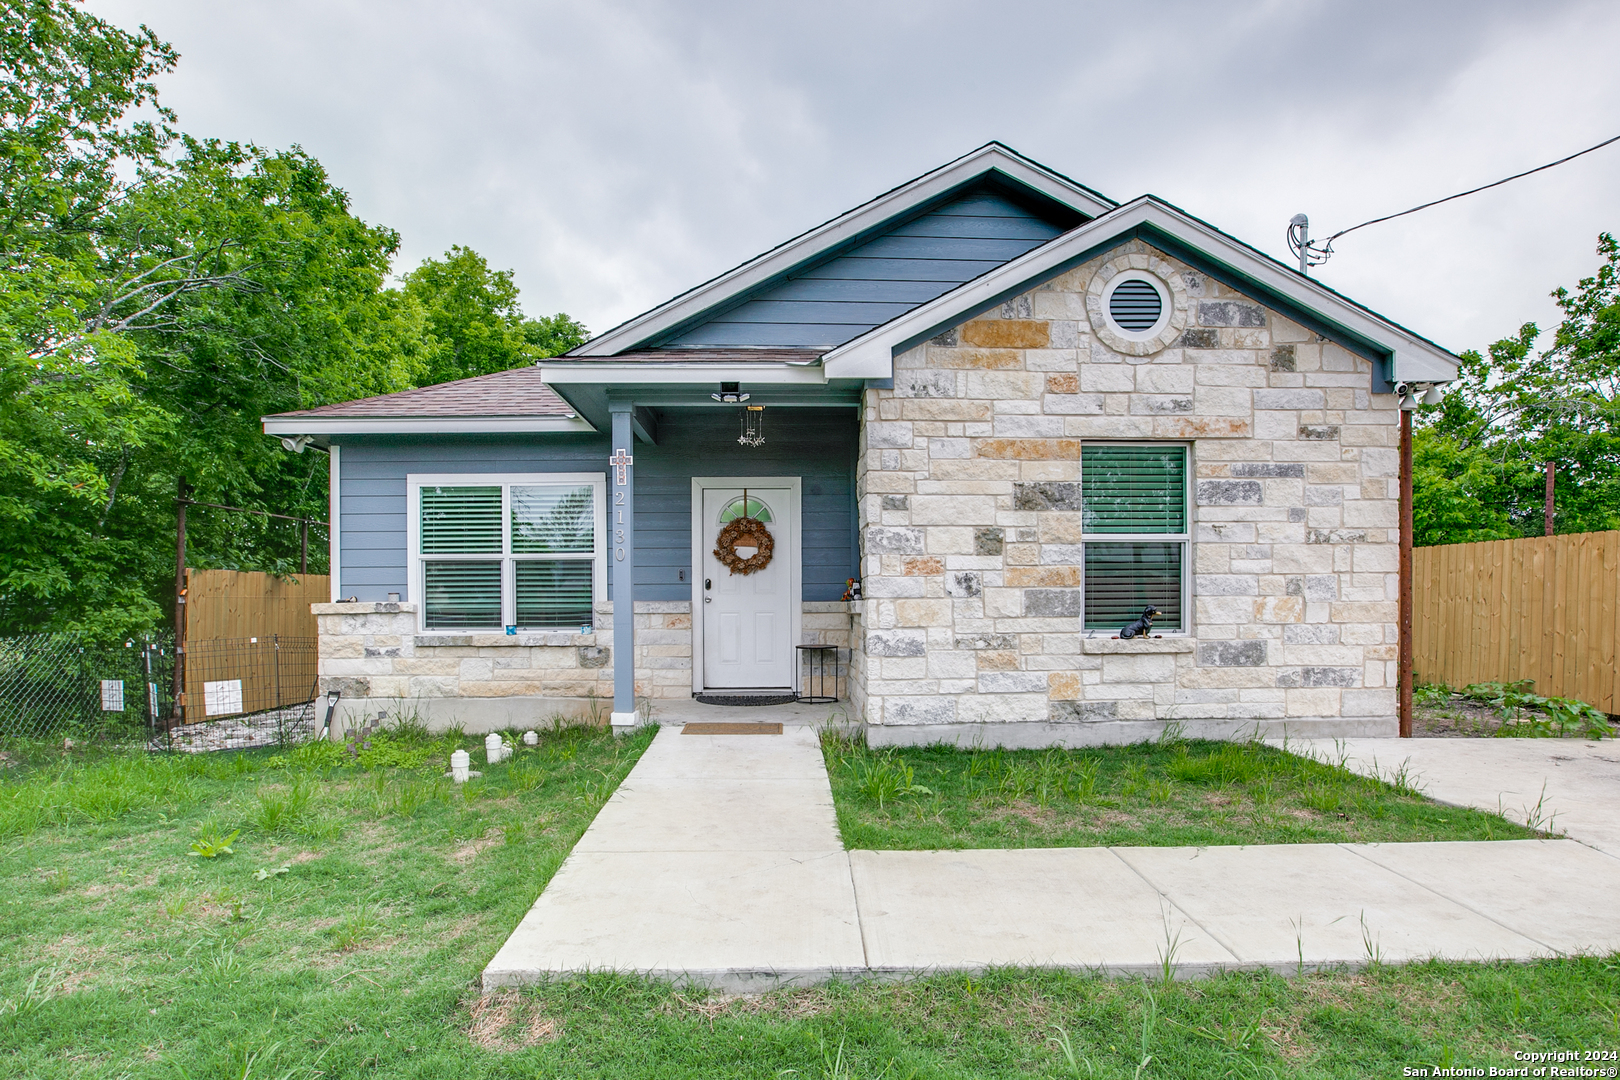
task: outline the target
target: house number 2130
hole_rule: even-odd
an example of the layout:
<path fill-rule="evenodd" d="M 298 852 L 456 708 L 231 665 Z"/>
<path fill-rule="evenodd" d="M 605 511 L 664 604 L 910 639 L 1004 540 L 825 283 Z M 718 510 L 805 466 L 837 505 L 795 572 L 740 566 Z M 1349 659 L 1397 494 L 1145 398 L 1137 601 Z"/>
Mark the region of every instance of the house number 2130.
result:
<path fill-rule="evenodd" d="M 633 458 L 622 448 L 617 448 L 608 461 L 615 469 L 615 486 L 618 490 L 614 491 L 614 507 L 622 507 L 626 505 L 626 494 L 622 489 L 628 485 L 628 468 L 633 462 Z M 617 528 L 614 535 L 615 550 L 614 555 L 615 561 L 623 561 L 625 557 L 625 534 L 623 528 Z M 624 510 L 615 509 L 615 525 L 624 525 Z"/>

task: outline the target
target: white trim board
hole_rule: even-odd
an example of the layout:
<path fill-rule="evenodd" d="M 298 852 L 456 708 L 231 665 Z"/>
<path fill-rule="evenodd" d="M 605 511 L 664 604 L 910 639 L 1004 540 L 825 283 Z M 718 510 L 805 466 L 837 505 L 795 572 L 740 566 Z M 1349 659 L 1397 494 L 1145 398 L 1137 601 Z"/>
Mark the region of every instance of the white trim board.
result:
<path fill-rule="evenodd" d="M 423 487 L 445 485 L 503 485 L 502 515 L 503 549 L 502 554 L 482 556 L 510 561 L 510 515 L 504 485 L 545 484 L 589 484 L 593 487 L 594 545 L 592 556 L 593 611 L 606 597 L 606 504 L 607 476 L 605 472 L 569 472 L 565 473 L 407 473 L 407 600 L 417 602 L 417 634 L 427 639 L 440 634 L 499 633 L 504 627 L 476 629 L 430 630 L 425 628 L 426 612 L 420 539 L 420 492 Z M 508 610 L 511 593 L 507 574 L 503 568 L 503 620 L 511 616 Z"/>
<path fill-rule="evenodd" d="M 263 429 L 266 435 L 281 436 L 309 435 L 327 437 L 334 435 L 499 433 L 593 433 L 597 429 L 581 416 L 570 417 L 360 417 L 322 417 L 274 416 L 263 418 Z"/>
<path fill-rule="evenodd" d="M 1090 218 L 1111 211 L 1116 204 L 999 144 L 990 143 L 811 230 L 599 336 L 566 355 L 571 356 L 610 356 L 641 345 L 679 324 L 742 293 L 921 204 L 995 171 Z"/>
<path fill-rule="evenodd" d="M 632 383 L 637 384 L 687 384 L 726 381 L 738 381 L 753 384 L 797 384 L 824 385 L 828 377 L 817 361 L 795 364 L 777 362 L 725 362 L 599 361 L 573 362 L 541 362 L 541 378 L 547 385 Z"/>
<path fill-rule="evenodd" d="M 802 477 L 753 476 L 743 477 L 695 477 L 691 477 L 692 568 L 692 682 L 694 694 L 704 692 L 702 553 L 709 541 L 703 518 L 703 489 L 708 488 L 789 488 L 793 536 L 789 542 L 790 556 L 789 668 L 791 672 L 790 689 L 797 693 L 800 674 L 796 647 L 802 640 L 803 603 L 802 598 Z"/>
<path fill-rule="evenodd" d="M 340 488 L 341 478 L 341 447 L 334 445 L 329 448 L 329 585 L 331 602 L 336 603 L 342 601 L 341 588 L 341 527 L 342 513 Z"/>
<path fill-rule="evenodd" d="M 1151 196 L 1143 196 L 1081 226 L 823 355 L 827 378 L 892 379 L 894 352 L 934 328 L 949 325 L 955 319 L 1005 293 L 1016 291 L 1021 283 L 1050 274 L 1083 253 L 1144 225 L 1157 228 L 1349 332 L 1383 347 L 1394 356 L 1393 377 L 1396 381 L 1445 382 L 1456 378 L 1458 358 L 1431 342 L 1342 298 L 1310 278 L 1289 269 Z"/>

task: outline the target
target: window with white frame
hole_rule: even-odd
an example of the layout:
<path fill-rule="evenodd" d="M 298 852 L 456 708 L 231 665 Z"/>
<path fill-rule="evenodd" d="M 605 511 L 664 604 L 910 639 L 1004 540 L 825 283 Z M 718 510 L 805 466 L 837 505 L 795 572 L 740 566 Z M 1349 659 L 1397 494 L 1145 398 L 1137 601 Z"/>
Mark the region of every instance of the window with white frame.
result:
<path fill-rule="evenodd" d="M 421 604 L 422 627 L 429 631 L 460 631 L 501 629 L 591 631 L 595 600 L 605 588 L 605 477 L 601 474 L 526 474 L 510 475 L 411 476 L 410 542 L 412 580 Z"/>
<path fill-rule="evenodd" d="M 1082 446 L 1082 512 L 1084 627 L 1116 630 L 1140 616 L 1149 604 L 1160 611 L 1154 622 L 1155 630 L 1185 631 L 1185 574 L 1189 544 L 1187 447 L 1177 445 L 1089 444 Z"/>

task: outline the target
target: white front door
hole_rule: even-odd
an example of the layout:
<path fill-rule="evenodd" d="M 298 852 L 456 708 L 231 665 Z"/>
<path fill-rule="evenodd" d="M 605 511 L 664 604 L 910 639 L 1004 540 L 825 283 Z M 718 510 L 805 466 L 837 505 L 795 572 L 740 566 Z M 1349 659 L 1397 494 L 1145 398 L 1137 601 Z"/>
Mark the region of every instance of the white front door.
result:
<path fill-rule="evenodd" d="M 694 562 L 700 568 L 701 632 L 702 685 L 705 689 L 791 688 L 793 671 L 792 611 L 795 526 L 790 488 L 746 487 L 747 515 L 765 522 L 774 545 L 770 564 L 747 575 L 734 573 L 714 555 L 719 533 L 731 520 L 744 514 L 744 487 L 702 487 L 701 510 L 694 536 L 700 547 Z"/>

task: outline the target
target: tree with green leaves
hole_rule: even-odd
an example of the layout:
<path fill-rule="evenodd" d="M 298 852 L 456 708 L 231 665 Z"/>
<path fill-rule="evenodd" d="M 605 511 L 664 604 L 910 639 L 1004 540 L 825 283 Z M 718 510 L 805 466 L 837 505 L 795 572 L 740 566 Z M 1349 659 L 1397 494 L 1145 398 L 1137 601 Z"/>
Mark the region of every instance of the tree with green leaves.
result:
<path fill-rule="evenodd" d="M 422 307 L 433 342 L 423 385 L 506 370 L 568 351 L 588 339 L 584 326 L 562 314 L 536 320 L 525 317 L 519 304 L 519 292 L 510 271 L 491 270 L 483 257 L 471 249 L 454 245 L 441 260 L 428 259 L 404 278 L 404 294 Z"/>
<path fill-rule="evenodd" d="M 517 366 L 578 344 L 584 329 L 565 316 L 525 320 L 510 273 L 490 270 L 478 254 L 460 248 L 410 274 L 403 288 L 388 287 L 398 234 L 360 221 L 317 161 L 296 147 L 280 152 L 232 142 L 189 139 L 173 130 L 176 118 L 157 102 L 153 78 L 173 68 L 178 56 L 145 27 L 131 34 L 93 16 L 74 0 L 0 0 L 0 359 L 0 633 L 68 628 L 119 635 L 152 628 L 170 616 L 176 477 L 188 477 L 199 499 L 314 518 L 326 517 L 326 460 L 320 453 L 287 454 L 260 432 L 260 416 Z M 192 564 L 287 573 L 297 570 L 298 532 L 284 522 L 198 509 L 190 519 Z M 311 571 L 325 567 L 324 544 L 314 537 Z"/>
<path fill-rule="evenodd" d="M 1465 352 L 1459 374 L 1439 405 L 1422 409 L 1414 436 L 1414 542 L 1425 545 L 1540 535 L 1545 531 L 1544 466 L 1555 464 L 1555 530 L 1563 534 L 1620 528 L 1620 247 L 1609 233 L 1600 234 L 1597 251 L 1603 261 L 1595 275 L 1581 279 L 1573 291 L 1561 287 L 1552 293 L 1564 316 L 1548 349 L 1536 350 L 1542 331 L 1533 323 L 1524 324 L 1515 336 L 1495 342 L 1485 353 Z"/>

